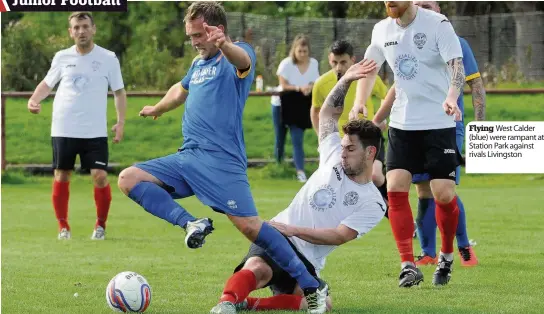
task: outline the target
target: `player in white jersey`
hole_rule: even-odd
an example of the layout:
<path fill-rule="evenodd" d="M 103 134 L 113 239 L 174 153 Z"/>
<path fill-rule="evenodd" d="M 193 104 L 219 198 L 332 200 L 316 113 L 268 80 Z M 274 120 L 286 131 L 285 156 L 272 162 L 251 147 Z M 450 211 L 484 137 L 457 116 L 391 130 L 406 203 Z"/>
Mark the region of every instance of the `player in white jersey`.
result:
<path fill-rule="evenodd" d="M 319 127 L 319 150 L 320 158 L 319 167 L 297 194 L 289 206 L 272 219 L 271 224 L 289 239 L 292 246 L 309 271 L 317 278 L 325 265 L 326 257 L 338 246 L 358 238 L 367 233 L 379 223 L 384 216 L 386 205 L 382 196 L 372 181 L 372 168 L 382 140 L 381 130 L 369 120 L 350 121 L 343 127 L 344 137 L 340 139 L 338 121 L 343 109 L 345 96 L 351 83 L 374 69 L 375 63 L 364 60 L 351 66 L 329 94 L 320 112 Z M 252 244 L 247 255 L 236 269 L 234 274 L 227 282 L 222 295 L 235 295 L 237 308 L 258 310 L 273 309 L 298 310 L 306 308 L 307 303 L 295 279 L 279 267 L 259 246 Z M 270 298 L 247 298 L 250 292 L 268 286 L 273 290 L 274 296 Z M 214 313 L 236 313 L 219 311 Z M 328 307 L 330 307 L 330 297 L 328 297 Z"/>
<path fill-rule="evenodd" d="M 53 155 L 54 177 L 52 195 L 52 201 L 59 227 L 58 239 L 71 239 L 71 232 L 68 220 L 69 182 L 75 164 L 76 157 L 79 153 L 82 169 L 90 170 L 94 186 L 94 197 L 97 210 L 97 218 L 91 239 L 96 240 L 104 240 L 106 223 L 111 201 L 111 190 L 107 177 L 108 153 L 107 104 L 108 86 L 113 90 L 117 112 L 117 121 L 112 130 L 115 134 L 114 143 L 120 142 L 123 136 L 126 106 L 126 95 L 119 62 L 114 52 L 105 49 L 92 42 L 97 29 L 92 16 L 89 12 L 75 12 L 68 17 L 70 37 L 76 42 L 72 47 L 60 51 L 55 54 L 51 66 L 44 80 L 39 84 L 28 102 L 28 108 L 31 113 L 38 114 L 41 110 L 40 102 L 48 96 L 56 85 L 60 82 L 54 99 L 51 131 Z"/>
<path fill-rule="evenodd" d="M 433 285 L 446 285 L 450 279 L 453 261 L 453 247 L 459 212 L 455 190 L 456 168 L 461 162 L 456 143 L 456 121 L 462 118 L 457 102 L 465 78 L 460 43 L 450 22 L 444 15 L 417 7 L 411 2 L 392 2 L 385 2 L 389 17 L 377 23 L 373 29 L 371 43 L 365 54 L 365 58 L 374 60 L 379 68 L 386 60 L 394 72 L 396 98 L 390 115 L 388 149 L 386 158 L 389 204 L 389 219 L 401 258 L 400 287 L 408 287 L 419 284 L 423 279 L 423 273 L 415 266 L 412 244 L 414 225 L 408 195 L 413 174 L 429 172 L 432 190 L 436 205 L 436 220 L 441 233 L 442 243 L 438 266 L 433 277 Z M 354 117 L 359 110 L 361 99 L 368 99 L 378 69 L 372 74 L 358 82 L 357 97 L 350 115 Z"/>

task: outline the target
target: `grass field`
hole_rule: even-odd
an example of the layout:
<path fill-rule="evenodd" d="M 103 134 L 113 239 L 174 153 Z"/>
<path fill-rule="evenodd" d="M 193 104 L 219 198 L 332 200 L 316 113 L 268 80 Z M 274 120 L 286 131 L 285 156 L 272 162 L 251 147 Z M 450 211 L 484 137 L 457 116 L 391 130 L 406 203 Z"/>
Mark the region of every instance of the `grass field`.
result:
<path fill-rule="evenodd" d="M 112 208 L 108 223 L 108 240 L 101 242 L 90 241 L 95 214 L 90 177 L 75 176 L 71 187 L 69 216 L 73 234 L 72 241 L 56 241 L 56 223 L 50 203 L 51 177 L 25 177 L 19 173 L 7 172 L 2 177 L 2 313 L 111 313 L 105 302 L 105 286 L 116 273 L 127 270 L 139 272 L 147 278 L 152 288 L 153 298 L 148 313 L 208 313 L 220 296 L 224 282 L 247 250 L 248 243 L 225 218 L 203 206 L 193 197 L 180 202 L 196 216 L 206 215 L 214 219 L 217 228 L 203 248 L 189 251 L 183 244 L 184 232 L 150 215 L 114 188 Z M 388 222 L 384 219 L 377 228 L 359 240 L 338 248 L 328 259 L 323 275 L 331 286 L 335 313 L 541 313 L 544 306 L 541 290 L 544 274 L 540 268 L 544 253 L 544 221 L 541 207 L 544 190 L 544 175 L 464 175 L 460 193 L 467 209 L 469 237 L 478 243 L 475 248 L 481 264 L 473 269 L 455 268 L 450 285 L 439 289 L 431 286 L 433 268 L 424 267 L 425 281 L 419 288 L 398 289 L 399 259 Z M 250 169 L 250 181 L 261 217 L 270 218 L 288 204 L 301 185 L 292 180 L 266 179 L 266 170 Z M 268 290 L 261 290 L 256 296 L 268 296 Z M 414 209 L 416 201 L 412 192 L 411 202 Z"/>
<path fill-rule="evenodd" d="M 203 206 L 193 197 L 180 202 L 196 216 L 208 216 L 215 220 L 216 230 L 202 249 L 190 250 L 184 247 L 182 231 L 150 215 L 114 188 L 112 208 L 108 223 L 108 239 L 103 242 L 90 241 L 95 214 L 90 177 L 76 175 L 71 183 L 70 216 L 73 240 L 64 242 L 56 241 L 57 227 L 50 201 L 51 177 L 30 177 L 12 171 L 2 174 L 2 313 L 111 313 L 105 302 L 105 287 L 114 274 L 128 270 L 139 272 L 147 278 L 152 288 L 153 298 L 148 313 L 207 313 L 219 298 L 225 281 L 247 250 L 249 244 L 225 218 Z M 433 267 L 424 267 L 425 281 L 419 288 L 398 289 L 399 258 L 388 222 L 384 219 L 377 228 L 357 241 L 346 245 L 332 253 L 322 274 L 331 286 L 335 313 L 541 313 L 544 306 L 541 290 L 544 277 L 539 265 L 544 257 L 544 216 L 541 209 L 544 190 L 544 175 L 463 175 L 462 184 L 458 190 L 467 209 L 469 237 L 477 242 L 476 251 L 481 264 L 474 269 L 465 269 L 456 264 L 450 286 L 438 289 L 431 286 Z M 168 154 L 181 145 L 180 121 L 181 109 L 156 121 L 138 118 L 137 114 L 142 106 L 156 103 L 157 98 L 129 98 L 125 142 L 110 147 L 111 161 L 126 164 Z M 51 99 L 43 103 L 43 112 L 38 116 L 30 115 L 26 109 L 26 100 L 9 99 L 6 112 L 7 160 L 12 163 L 51 163 L 50 137 Z M 293 179 L 293 167 L 270 165 L 263 169 L 249 169 L 249 176 L 256 203 L 263 218 L 270 218 L 287 206 L 300 187 Z M 246 108 L 244 125 L 248 157 L 268 158 L 272 156 L 273 134 L 268 97 L 251 97 Z M 544 96 L 502 96 L 488 95 L 487 120 L 522 121 L 544 120 Z M 316 156 L 316 136 L 309 129 L 305 136 L 305 151 L 308 156 Z M 473 119 L 470 96 L 465 96 L 467 123 Z M 112 102 L 109 107 L 110 127 L 116 118 Z M 414 211 L 417 204 L 412 190 L 411 201 Z M 267 289 L 253 295 L 268 296 Z M 287 142 L 287 155 L 291 156 L 291 146 Z M 419 247 L 416 241 L 414 248 L 418 254 Z M 316 165 L 308 165 L 309 173 Z"/>
<path fill-rule="evenodd" d="M 183 107 L 162 117 L 155 121 L 138 117 L 138 113 L 143 106 L 156 103 L 159 98 L 129 98 L 124 141 L 117 145 L 110 144 L 110 161 L 128 165 L 134 162 L 145 160 L 165 155 L 175 151 L 181 144 L 181 116 Z M 52 97 L 42 103 L 42 112 L 38 115 L 31 115 L 26 108 L 27 99 L 8 99 L 6 110 L 6 158 L 9 163 L 51 163 L 52 155 L 50 141 L 50 133 Z M 244 125 L 248 158 L 273 158 L 273 151 L 274 135 L 269 97 L 249 97 L 244 114 Z M 500 95 L 487 95 L 487 119 L 491 121 L 544 121 L 544 110 L 540 110 L 544 104 L 544 95 L 520 95 L 516 96 Z M 307 157 L 317 157 L 317 139 L 314 130 L 306 130 L 304 139 L 305 153 Z M 466 112 L 466 123 L 473 119 L 473 114 L 470 96 L 465 96 Z M 113 100 L 110 98 L 109 113 L 109 122 L 110 128 L 114 123 L 116 118 Z M 292 148 L 289 134 L 286 146 L 286 153 L 288 157 L 292 156 Z"/>

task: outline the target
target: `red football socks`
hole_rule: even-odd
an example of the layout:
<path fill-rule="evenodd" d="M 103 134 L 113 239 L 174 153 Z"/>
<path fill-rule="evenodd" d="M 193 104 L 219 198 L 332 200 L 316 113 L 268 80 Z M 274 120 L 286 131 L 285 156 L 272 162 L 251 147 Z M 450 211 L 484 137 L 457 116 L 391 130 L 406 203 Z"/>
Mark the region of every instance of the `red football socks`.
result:
<path fill-rule="evenodd" d="M 459 209 L 457 203 L 457 195 L 448 203 L 442 204 L 435 200 L 436 206 L 436 222 L 441 234 L 441 252 L 446 254 L 454 252 L 454 238 L 455 238 L 458 221 L 459 213 Z"/>
<path fill-rule="evenodd" d="M 413 249 L 412 245 L 414 228 L 414 222 L 408 196 L 408 192 L 388 192 L 389 204 L 389 219 L 394 237 L 396 241 L 398 250 L 401 258 L 401 262 L 410 262 L 414 263 Z"/>
<path fill-rule="evenodd" d="M 52 197 L 52 201 L 55 212 L 56 217 L 59 225 L 59 230 L 65 228 L 70 231 L 70 228 L 68 222 L 68 214 L 69 192 L 69 182 L 62 182 L 54 180 L 53 182 Z"/>
<path fill-rule="evenodd" d="M 276 295 L 276 296 L 265 298 L 253 298 L 251 297 L 247 298 L 249 310 L 299 310 L 302 302 L 303 296 L 297 295 Z"/>
<path fill-rule="evenodd" d="M 110 207 L 112 197 L 111 196 L 111 188 L 109 184 L 102 188 L 94 186 L 94 195 L 95 203 L 97 211 L 97 221 L 95 227 L 100 226 L 106 229 L 106 222 L 108 215 Z"/>
<path fill-rule="evenodd" d="M 251 291 L 255 290 L 257 284 L 255 276 L 252 271 L 246 269 L 242 269 L 234 274 L 230 277 L 226 284 L 222 295 L 220 301 L 226 301 L 230 302 L 234 304 L 239 303 L 243 301 L 247 298 Z"/>

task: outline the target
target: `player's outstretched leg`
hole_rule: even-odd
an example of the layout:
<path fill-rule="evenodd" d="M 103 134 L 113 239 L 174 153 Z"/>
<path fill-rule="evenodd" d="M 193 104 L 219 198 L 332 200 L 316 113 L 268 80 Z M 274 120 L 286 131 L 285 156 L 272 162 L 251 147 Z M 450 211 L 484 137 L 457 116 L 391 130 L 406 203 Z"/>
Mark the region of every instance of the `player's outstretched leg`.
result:
<path fill-rule="evenodd" d="M 281 233 L 264 221 L 259 229 L 258 235 L 254 242 L 265 250 L 268 255 L 283 269 L 290 274 L 290 276 L 296 279 L 303 291 L 306 300 L 308 304 L 308 313 L 313 314 L 321 314 L 326 312 L 326 297 L 328 293 L 328 286 L 324 281 L 318 280 L 308 272 L 307 268 L 294 251 L 290 245 Z"/>
<path fill-rule="evenodd" d="M 204 242 L 204 238 L 214 230 L 212 220 L 208 218 L 196 219 L 174 200 L 171 194 L 172 193 L 181 198 L 193 195 L 193 192 L 187 184 L 178 174 L 164 171 L 166 167 L 165 164 L 174 156 L 167 156 L 142 164 L 137 167 L 129 167 L 121 172 L 118 183 L 119 187 L 124 193 L 150 213 L 174 225 L 180 226 L 188 233 L 185 239 L 186 245 L 190 248 L 196 248 L 201 247 Z M 172 189 L 171 193 L 166 190 L 167 188 Z M 138 168 L 143 167 L 145 170 Z"/>
<path fill-rule="evenodd" d="M 310 274 L 305 265 L 296 254 L 286 238 L 277 230 L 269 224 L 261 221 L 260 217 L 239 217 L 228 215 L 229 218 L 234 224 L 246 237 L 264 250 L 268 256 L 292 277 L 296 280 L 304 292 L 305 298 L 308 303 L 308 313 L 313 314 L 321 314 L 326 312 L 326 298 L 328 291 L 328 286 L 325 282 L 320 281 Z"/>

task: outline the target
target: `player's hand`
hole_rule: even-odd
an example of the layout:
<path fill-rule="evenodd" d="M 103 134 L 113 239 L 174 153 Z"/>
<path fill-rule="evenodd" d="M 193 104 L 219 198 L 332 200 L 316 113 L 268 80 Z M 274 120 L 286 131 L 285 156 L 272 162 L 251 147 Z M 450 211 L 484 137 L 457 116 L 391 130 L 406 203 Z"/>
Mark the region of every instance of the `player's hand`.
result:
<path fill-rule="evenodd" d="M 281 233 L 285 236 L 289 237 L 296 236 L 297 232 L 296 227 L 294 226 L 289 225 L 277 222 L 271 221 L 268 223 L 275 228 Z"/>
<path fill-rule="evenodd" d="M 146 106 L 139 112 L 139 116 L 146 117 L 148 116 L 152 116 L 154 121 L 155 120 L 162 115 L 157 111 L 157 110 L 155 106 Z"/>
<path fill-rule="evenodd" d="M 113 143 L 118 143 L 123 139 L 124 133 L 124 122 L 119 122 L 113 126 L 111 131 L 115 133 L 115 136 L 113 140 Z"/>
<path fill-rule="evenodd" d="M 462 116 L 460 109 L 457 104 L 457 100 L 455 98 L 454 100 L 447 98 L 443 104 L 443 108 L 447 115 L 451 116 L 454 115 L 455 117 L 455 121 L 461 121 L 461 114 Z"/>
<path fill-rule="evenodd" d="M 41 109 L 41 104 L 34 101 L 35 100 L 29 99 L 27 106 L 29 111 L 34 114 L 36 114 L 40 113 Z"/>
<path fill-rule="evenodd" d="M 367 106 L 355 105 L 354 106 L 350 111 L 349 114 L 349 120 L 357 120 L 359 118 L 359 114 L 361 111 L 361 107 L 365 107 Z"/>
<path fill-rule="evenodd" d="M 352 65 L 346 72 L 342 78 L 350 82 L 358 80 L 366 77 L 370 73 L 376 69 L 376 63 L 372 60 L 364 59 L 359 62 Z"/>
<path fill-rule="evenodd" d="M 206 23 L 203 23 L 204 28 L 206 32 L 207 37 L 207 41 L 214 44 L 217 48 L 221 48 L 226 41 L 226 38 L 224 32 L 219 28 L 215 26 L 210 26 Z"/>

